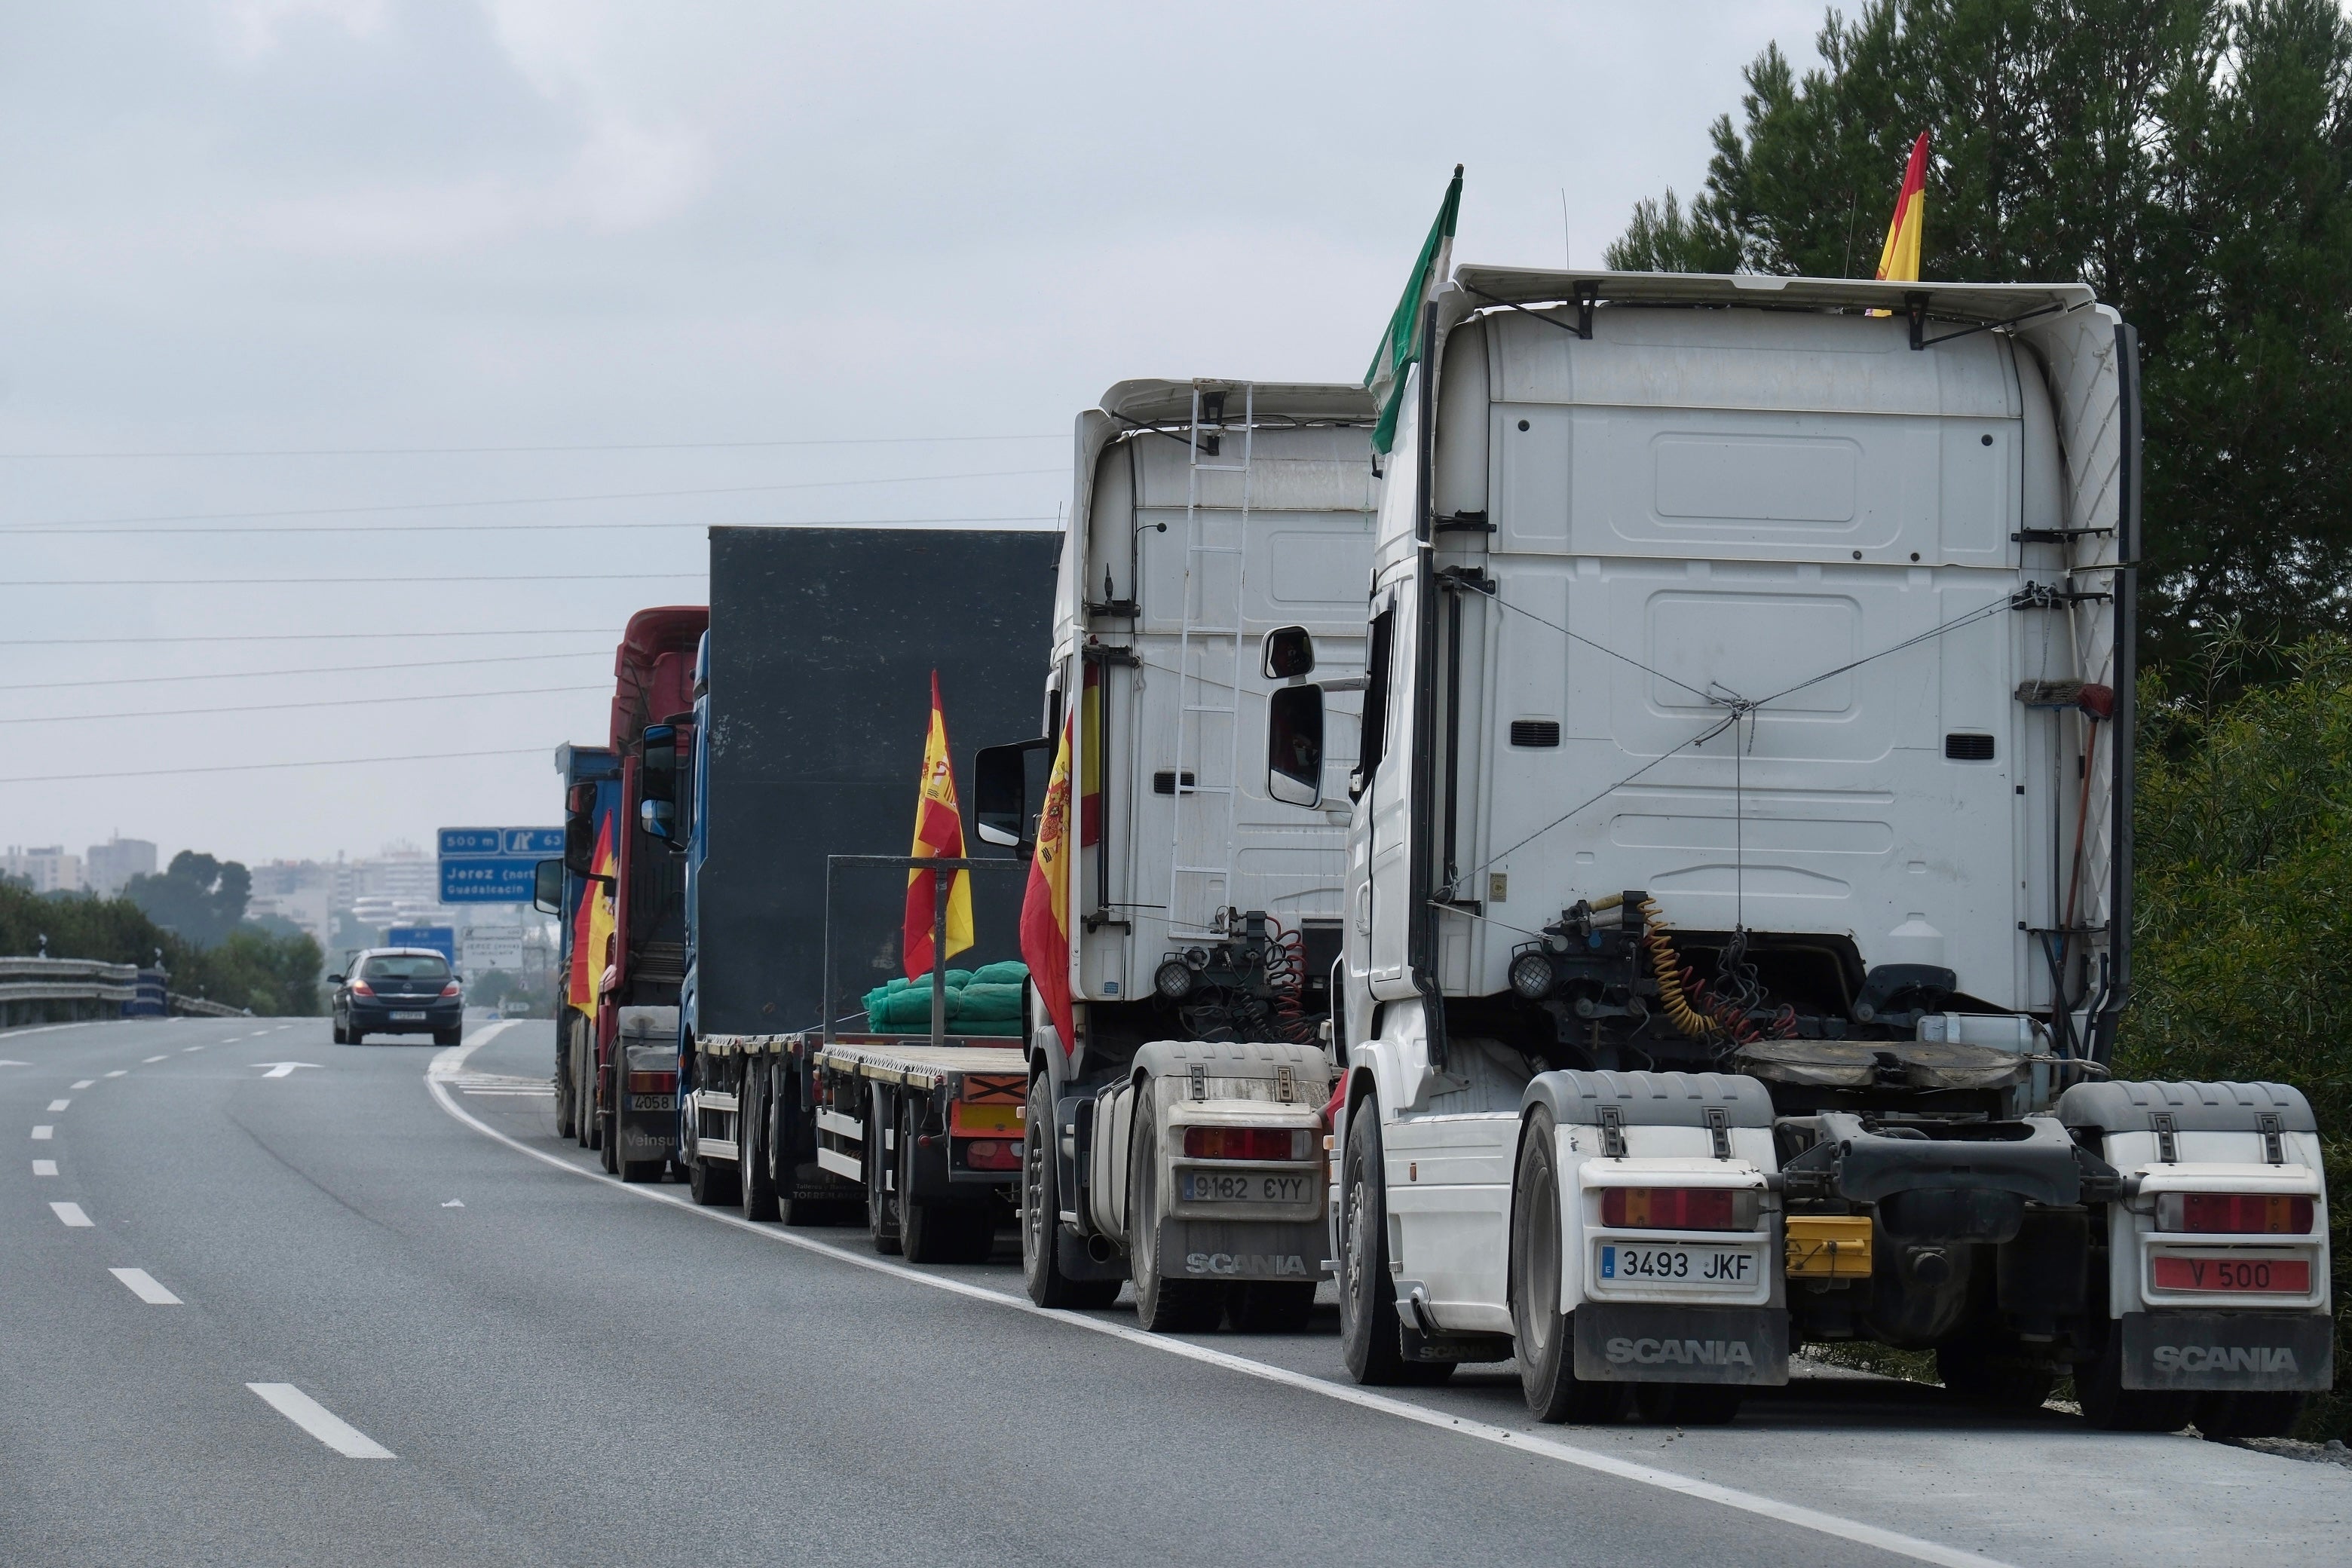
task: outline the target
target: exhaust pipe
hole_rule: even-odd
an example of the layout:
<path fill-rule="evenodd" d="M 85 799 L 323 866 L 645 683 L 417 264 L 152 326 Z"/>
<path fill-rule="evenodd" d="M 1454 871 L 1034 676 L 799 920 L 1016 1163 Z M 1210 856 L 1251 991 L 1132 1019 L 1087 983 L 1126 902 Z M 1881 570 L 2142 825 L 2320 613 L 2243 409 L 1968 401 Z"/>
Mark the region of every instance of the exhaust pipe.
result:
<path fill-rule="evenodd" d="M 1087 1238 L 1086 1247 L 1088 1258 L 1096 1264 L 1107 1264 L 1112 1262 L 1118 1254 L 1115 1246 L 1110 1237 L 1097 1232 Z"/>

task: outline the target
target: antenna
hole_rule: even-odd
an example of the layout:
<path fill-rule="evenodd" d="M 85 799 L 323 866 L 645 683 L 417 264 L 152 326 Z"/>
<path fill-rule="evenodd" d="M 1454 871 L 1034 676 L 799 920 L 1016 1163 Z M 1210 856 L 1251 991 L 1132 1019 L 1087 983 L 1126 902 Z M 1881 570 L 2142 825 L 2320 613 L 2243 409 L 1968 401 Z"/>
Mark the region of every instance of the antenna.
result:
<path fill-rule="evenodd" d="M 1570 234 L 1569 206 L 1565 187 L 1560 187 L 1563 228 L 1564 266 L 1570 270 L 1573 270 L 1572 246 Z"/>

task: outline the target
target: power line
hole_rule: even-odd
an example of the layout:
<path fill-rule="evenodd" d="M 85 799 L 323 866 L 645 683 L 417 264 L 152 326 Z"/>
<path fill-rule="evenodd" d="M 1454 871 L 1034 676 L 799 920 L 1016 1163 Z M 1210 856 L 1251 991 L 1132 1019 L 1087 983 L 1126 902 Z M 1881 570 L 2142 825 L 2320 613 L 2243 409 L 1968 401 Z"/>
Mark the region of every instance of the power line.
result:
<path fill-rule="evenodd" d="M 158 514 L 103 518 L 53 520 L 8 525 L 7 532 L 76 529 L 83 525 L 228 521 L 290 517 L 372 514 L 383 512 L 687 498 L 925 482 L 938 482 L 1066 473 L 1066 467 L 772 484 L 533 497 L 302 508 L 193 514 Z"/>
<path fill-rule="evenodd" d="M 543 746 L 482 751 L 310 761 L 184 767 L 144 768 L 126 771 L 78 774 L 0 777 L 0 784 L 85 781 L 238 772 L 383 764 L 424 761 L 462 760 L 521 755 L 552 756 L 552 748 Z"/>
<path fill-rule="evenodd" d="M 165 717 L 215 715 L 427 701 L 446 702 L 505 697 L 610 690 L 608 683 L 478 692 L 407 694 L 368 698 L 320 700 L 265 704 L 13 718 L 0 718 L 0 725 L 47 724 Z"/>
<path fill-rule="evenodd" d="M 42 691 L 142 684 L 176 683 L 432 668 L 494 663 L 506 664 L 572 658 L 610 657 L 609 646 L 567 652 L 489 656 L 469 658 L 400 662 L 354 666 L 331 666 L 278 669 L 39 682 L 37 689 Z"/>
<path fill-rule="evenodd" d="M 874 528 L 945 524 L 1008 523 L 1041 523 L 1059 521 L 1055 514 L 1028 514 L 1013 516 L 910 518 L 786 521 L 734 524 L 691 521 L 552 522 L 541 523 L 422 523 L 289 524 L 271 526 L 103 526 L 72 527 L 60 524 L 16 525 L 6 530 L 11 536 L 47 536 L 85 537 L 127 534 L 206 536 L 215 534 L 374 533 L 564 531 L 631 530 L 705 529 L 719 526 L 774 529 L 810 528 Z"/>
<path fill-rule="evenodd" d="M 249 449 L 209 449 L 63 452 L 0 452 L 0 460 L 168 458 L 222 458 L 528 454 L 543 453 L 757 449 L 848 446 L 938 444 L 1068 439 L 1068 431 L 1045 434 L 997 436 L 982 435 L 879 437 L 800 438 L 763 440 L 657 443 L 601 443 L 507 446 Z"/>
<path fill-rule="evenodd" d="M 0 639 L 0 647 L 40 647 L 118 646 L 173 643 L 230 643 L 331 640 L 411 640 L 424 638 L 585 635 L 583 627 L 575 626 L 559 628 L 509 628 L 503 627 L 404 631 L 251 634 L 205 634 L 112 637 L 43 637 Z M 615 627 L 612 635 L 619 637 L 621 628 Z"/>
<path fill-rule="evenodd" d="M 592 574 L 547 574 L 529 573 L 409 576 L 354 575 L 348 573 L 330 576 L 259 578 L 135 578 L 43 580 L 25 579 L 0 581 L 0 588 L 149 586 L 257 586 L 334 584 L 346 586 L 467 583 L 495 583 L 511 585 L 528 583 L 632 581 L 702 578 L 706 572 L 689 572 Z"/>

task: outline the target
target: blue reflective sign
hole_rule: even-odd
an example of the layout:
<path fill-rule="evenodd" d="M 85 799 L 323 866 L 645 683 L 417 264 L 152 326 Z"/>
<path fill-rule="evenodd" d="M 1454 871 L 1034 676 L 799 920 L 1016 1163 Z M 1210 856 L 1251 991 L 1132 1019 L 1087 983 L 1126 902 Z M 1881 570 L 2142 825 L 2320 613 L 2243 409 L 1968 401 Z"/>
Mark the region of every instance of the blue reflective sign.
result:
<path fill-rule="evenodd" d="M 506 902 L 531 902 L 538 861 L 562 856 L 564 833 L 561 827 L 446 827 L 437 831 L 442 903 Z"/>
<path fill-rule="evenodd" d="M 456 931 L 450 926 L 392 926 L 386 931 L 386 944 L 394 947 L 430 949 L 438 952 L 454 969 L 456 963 Z"/>

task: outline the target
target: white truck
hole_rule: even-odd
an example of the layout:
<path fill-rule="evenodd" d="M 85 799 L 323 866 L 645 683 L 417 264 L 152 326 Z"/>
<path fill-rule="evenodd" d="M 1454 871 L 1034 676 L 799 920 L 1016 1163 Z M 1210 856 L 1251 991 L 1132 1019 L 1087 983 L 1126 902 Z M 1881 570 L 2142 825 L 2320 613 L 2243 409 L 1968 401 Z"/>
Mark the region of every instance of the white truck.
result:
<path fill-rule="evenodd" d="M 1730 1419 L 1745 1388 L 1785 1381 L 1790 1343 L 1858 1338 L 1935 1351 L 1947 1384 L 1986 1402 L 2036 1405 L 2070 1372 L 2095 1424 L 2275 1433 L 2331 1378 L 2326 1198 L 2311 1110 L 2285 1085 L 2108 1082 L 2116 1024 L 2128 994 L 2133 630 L 2140 456 L 2135 335 L 2085 289 L 1463 268 L 1426 305 L 1381 501 L 1359 755 L 1354 758 L 1337 1050 L 1345 1073 L 1332 1206 L 1346 1363 L 1363 1383 L 1441 1379 L 1459 1362 L 1515 1358 L 1540 1417 Z M 1319 734 L 1318 644 L 1268 705 L 1270 733 Z M 1319 806 L 1328 756 L 1270 746 L 1269 794 Z"/>
<path fill-rule="evenodd" d="M 1306 1322 L 1327 1263 L 1325 1110 L 1335 1074 L 1322 1034 L 1339 945 L 1346 813 L 1266 792 L 1262 705 L 1290 676 L 1281 662 L 1313 638 L 1342 677 L 1360 668 L 1375 494 L 1370 398 L 1360 387 L 1135 380 L 1117 385 L 1077 421 L 1074 505 L 1060 564 L 1041 738 L 983 751 L 975 763 L 974 821 L 983 841 L 1010 846 L 1028 840 L 1045 772 L 1073 709 L 1076 837 L 1066 908 L 1075 1039 L 1061 1040 L 1041 1007 L 1030 1032 L 1021 1206 L 1025 1285 L 1040 1305 L 1107 1305 L 1129 1279 L 1148 1329 L 1293 1329 Z M 1321 748 L 1321 735 L 1276 742 Z"/>

